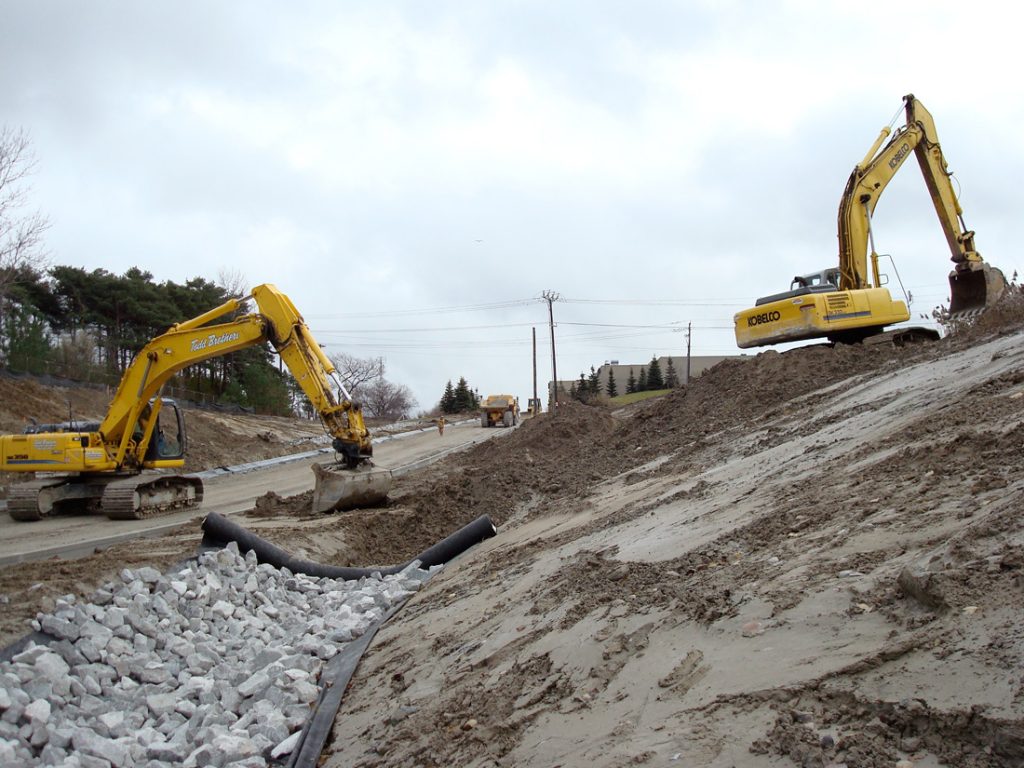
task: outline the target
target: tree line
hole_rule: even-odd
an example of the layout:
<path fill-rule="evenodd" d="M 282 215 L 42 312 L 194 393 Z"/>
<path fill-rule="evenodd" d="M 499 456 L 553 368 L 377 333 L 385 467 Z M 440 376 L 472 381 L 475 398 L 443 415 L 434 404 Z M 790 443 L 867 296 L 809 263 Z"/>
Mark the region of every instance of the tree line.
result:
<path fill-rule="evenodd" d="M 191 318 L 241 295 L 198 276 L 180 284 L 170 281 L 156 282 L 151 273 L 133 267 L 120 276 L 103 269 L 88 270 L 69 266 L 55 266 L 44 272 L 22 265 L 0 298 L 0 365 L 11 370 L 39 374 L 51 374 L 79 381 L 116 384 L 133 358 L 150 340 L 166 331 L 173 324 Z M 281 415 L 291 413 L 296 388 L 275 365 L 272 352 L 265 344 L 192 365 L 175 377 L 170 387 L 194 399 L 253 408 L 259 412 Z"/>
<path fill-rule="evenodd" d="M 653 356 L 648 366 L 640 366 L 639 375 L 635 374 L 634 368 L 630 368 L 629 376 L 625 384 L 624 394 L 677 388 L 680 384 L 671 356 L 667 359 L 666 370 L 663 375 L 657 356 Z M 569 395 L 574 399 L 587 402 L 603 394 L 612 399 L 620 394 L 614 374 L 614 368 L 609 369 L 607 381 L 602 389 L 598 372 L 591 365 L 589 377 L 582 371 L 578 380 L 571 383 Z"/>
<path fill-rule="evenodd" d="M 170 281 L 156 282 L 151 273 L 133 267 L 120 276 L 106 270 L 59 266 L 40 272 L 24 265 L 0 297 L 0 367 L 35 374 L 51 374 L 79 381 L 115 385 L 140 349 L 175 323 L 190 319 L 233 299 L 241 299 L 244 292 L 197 277 L 180 284 Z M 239 405 L 267 415 L 317 415 L 288 370 L 283 370 L 269 346 L 264 344 L 189 366 L 169 383 L 167 393 L 197 401 Z M 341 355 L 334 361 L 340 379 L 353 398 L 358 397 L 370 417 L 399 419 L 407 416 L 416 403 L 407 387 L 386 381 L 384 361 Z M 237 314 L 252 311 L 245 304 Z"/>
<path fill-rule="evenodd" d="M 461 376 L 454 387 L 449 379 L 447 383 L 445 389 L 440 399 L 439 406 L 441 413 L 446 415 L 476 411 L 479 407 L 479 399 L 475 392 L 470 388 L 465 378 Z"/>

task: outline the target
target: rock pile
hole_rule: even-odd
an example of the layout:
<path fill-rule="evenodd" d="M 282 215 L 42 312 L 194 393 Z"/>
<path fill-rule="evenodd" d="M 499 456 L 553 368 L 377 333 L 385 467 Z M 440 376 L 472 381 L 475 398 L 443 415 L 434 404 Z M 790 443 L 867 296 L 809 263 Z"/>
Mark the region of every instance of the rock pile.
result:
<path fill-rule="evenodd" d="M 148 567 L 120 572 L 121 582 L 104 585 L 86 604 L 67 594 L 51 613 L 38 615 L 33 627 L 57 639 L 49 644 L 32 643 L 0 666 L 0 765 L 84 767 L 101 766 L 234 766 L 254 768 L 291 752 L 320 690 L 316 681 L 325 662 L 420 586 L 422 574 L 413 565 L 398 575 L 347 581 L 310 577 L 256 562 L 253 552 L 242 557 L 234 543 L 166 575 Z"/>

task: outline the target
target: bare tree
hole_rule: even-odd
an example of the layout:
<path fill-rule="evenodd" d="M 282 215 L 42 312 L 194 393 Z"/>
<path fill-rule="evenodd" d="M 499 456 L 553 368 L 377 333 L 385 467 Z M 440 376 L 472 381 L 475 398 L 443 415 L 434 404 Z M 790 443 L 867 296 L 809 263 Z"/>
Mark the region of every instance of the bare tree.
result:
<path fill-rule="evenodd" d="M 363 391 L 360 387 L 383 378 L 385 370 L 383 357 L 373 358 L 360 358 L 343 353 L 331 357 L 339 376 L 347 391 L 354 397 L 357 389 L 362 396 Z"/>
<path fill-rule="evenodd" d="M 365 386 L 361 391 L 363 408 L 368 416 L 382 419 L 395 420 L 406 419 L 417 403 L 408 387 L 404 385 L 391 383 L 382 378 L 378 378 Z"/>
<path fill-rule="evenodd" d="M 33 267 L 37 270 L 45 266 L 46 255 L 42 247 L 43 235 L 49 226 L 48 220 L 39 213 L 25 210 L 30 188 L 25 182 L 35 168 L 35 160 L 31 150 L 31 143 L 25 131 L 3 126 L 0 130 L 0 308 L 8 296 L 11 286 L 26 269 Z"/>
<path fill-rule="evenodd" d="M 243 272 L 238 267 L 222 267 L 218 270 L 216 284 L 224 290 L 227 296 L 239 298 L 246 295 L 248 291 L 248 282 Z"/>

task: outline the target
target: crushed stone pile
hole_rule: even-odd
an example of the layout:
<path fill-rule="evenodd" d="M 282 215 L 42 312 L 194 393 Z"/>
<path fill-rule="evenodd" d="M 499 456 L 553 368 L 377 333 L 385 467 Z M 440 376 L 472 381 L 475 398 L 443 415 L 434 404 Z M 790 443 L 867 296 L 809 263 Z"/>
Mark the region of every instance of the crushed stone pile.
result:
<path fill-rule="evenodd" d="M 224 766 L 255 768 L 290 753 L 320 691 L 317 682 L 325 662 L 421 586 L 414 565 L 394 576 L 345 581 L 310 577 L 256 562 L 254 552 L 242 557 L 235 542 L 224 549 L 203 554 L 194 562 L 165 575 L 150 567 L 122 570 L 119 582 L 108 583 L 85 602 L 70 594 L 59 600 L 54 611 L 37 615 L 33 628 L 57 639 L 49 644 L 31 643 L 0 666 L 0 765 L 47 766 Z"/>

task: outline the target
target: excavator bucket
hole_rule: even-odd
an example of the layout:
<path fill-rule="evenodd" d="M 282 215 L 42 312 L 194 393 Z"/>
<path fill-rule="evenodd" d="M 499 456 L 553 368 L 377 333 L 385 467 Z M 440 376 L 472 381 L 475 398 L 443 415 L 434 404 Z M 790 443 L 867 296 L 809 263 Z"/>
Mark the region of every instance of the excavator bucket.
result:
<path fill-rule="evenodd" d="M 971 269 L 950 272 L 949 279 L 951 298 L 949 312 L 951 316 L 961 316 L 979 313 L 997 302 L 1007 287 L 1007 282 L 1002 272 L 998 269 L 982 262 L 971 264 Z"/>
<path fill-rule="evenodd" d="M 376 505 L 386 499 L 392 484 L 392 474 L 390 470 L 363 465 L 353 469 L 348 467 L 343 463 L 335 463 L 324 465 L 314 463 L 312 467 L 315 477 L 315 483 L 313 499 L 313 512 L 323 513 Z"/>

